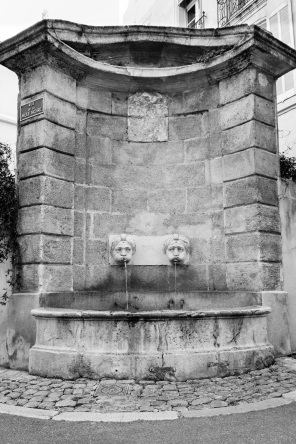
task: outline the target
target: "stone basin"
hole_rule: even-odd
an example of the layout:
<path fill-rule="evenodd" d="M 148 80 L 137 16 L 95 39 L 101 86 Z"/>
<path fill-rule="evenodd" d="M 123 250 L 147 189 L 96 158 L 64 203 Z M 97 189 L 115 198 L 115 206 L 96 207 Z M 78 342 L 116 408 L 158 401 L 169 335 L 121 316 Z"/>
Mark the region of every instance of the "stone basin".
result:
<path fill-rule="evenodd" d="M 30 351 L 30 372 L 47 377 L 76 378 L 82 377 L 99 378 L 175 380 L 182 381 L 190 379 L 223 376 L 270 365 L 273 360 L 273 348 L 267 341 L 266 316 L 270 311 L 269 307 L 252 306 L 235 308 L 194 310 L 153 310 L 137 312 L 125 311 L 101 311 L 60 308 L 42 308 L 31 311 L 37 322 L 37 332 L 36 343 Z"/>

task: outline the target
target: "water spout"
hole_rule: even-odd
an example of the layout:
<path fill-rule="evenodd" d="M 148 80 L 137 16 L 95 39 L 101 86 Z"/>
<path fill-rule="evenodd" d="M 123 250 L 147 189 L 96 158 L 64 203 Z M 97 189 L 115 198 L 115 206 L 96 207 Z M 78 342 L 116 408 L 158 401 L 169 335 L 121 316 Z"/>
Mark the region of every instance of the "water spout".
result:
<path fill-rule="evenodd" d="M 128 279 L 127 272 L 127 265 L 126 260 L 124 260 L 125 272 L 125 285 L 126 301 L 126 308 L 128 311 L 129 302 L 128 285 L 128 281 L 127 277 Z"/>

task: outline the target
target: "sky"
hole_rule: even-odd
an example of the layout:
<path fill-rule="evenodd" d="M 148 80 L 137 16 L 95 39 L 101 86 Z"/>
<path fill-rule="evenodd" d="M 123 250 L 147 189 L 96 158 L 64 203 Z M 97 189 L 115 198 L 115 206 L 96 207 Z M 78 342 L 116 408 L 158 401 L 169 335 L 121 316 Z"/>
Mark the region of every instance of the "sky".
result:
<path fill-rule="evenodd" d="M 5 40 L 11 37 L 40 21 L 44 17 L 50 19 L 60 19 L 88 25 L 97 26 L 119 25 L 122 24 L 122 18 L 129 0 L 32 0 L 0 0 L 0 42 Z M 6 115 L 10 117 L 16 118 L 17 112 L 16 106 L 17 102 L 18 85 L 17 76 L 12 72 L 0 65 L 0 114 Z"/>
<path fill-rule="evenodd" d="M 0 8 L 0 41 L 7 39 L 41 20 L 45 16 L 49 19 L 61 19 L 94 26 L 106 25 L 118 25 L 122 23 L 122 17 L 129 0 L 47 0 L 2 0 Z"/>

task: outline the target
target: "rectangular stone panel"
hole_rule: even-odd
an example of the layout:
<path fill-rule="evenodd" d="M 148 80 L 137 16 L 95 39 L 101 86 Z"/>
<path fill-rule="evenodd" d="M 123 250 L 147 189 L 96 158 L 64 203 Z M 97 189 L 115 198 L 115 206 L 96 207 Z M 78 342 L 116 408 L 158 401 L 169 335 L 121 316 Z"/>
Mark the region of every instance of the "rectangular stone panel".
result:
<path fill-rule="evenodd" d="M 53 151 L 46 148 L 40 148 L 38 149 L 20 154 L 18 169 L 20 179 L 40 175 L 47 175 L 62 179 L 69 181 L 74 181 L 74 157 Z"/>
<path fill-rule="evenodd" d="M 278 234 L 260 233 L 244 233 L 242 234 L 238 234 L 226 237 L 226 260 L 231 263 L 238 262 L 265 261 L 271 261 L 273 262 L 281 260 L 281 239 Z"/>
<path fill-rule="evenodd" d="M 250 68 L 242 71 L 232 76 L 222 80 L 219 84 L 220 100 L 220 105 L 232 102 L 252 93 L 254 93 L 264 97 L 269 100 L 273 100 L 274 93 L 273 88 L 274 81 L 272 77 L 264 73 L 260 72 L 254 68 Z"/>
<path fill-rule="evenodd" d="M 74 154 L 75 142 L 75 135 L 74 131 L 51 122 L 47 120 L 40 120 L 24 126 L 21 129 L 18 143 L 19 151 L 26 151 L 33 148 L 40 147 L 45 147 L 69 154 Z"/>
<path fill-rule="evenodd" d="M 275 154 L 256 148 L 252 148 L 239 152 L 223 156 L 223 177 L 224 181 L 228 181 L 256 174 L 258 174 L 274 178 L 278 178 L 278 171 L 279 167 L 278 158 Z"/>
<path fill-rule="evenodd" d="M 106 137 L 112 140 L 127 140 L 127 117 L 111 116 L 101 114 L 92 112 L 87 112 L 87 134 L 91 136 L 100 137 Z"/>
<path fill-rule="evenodd" d="M 276 153 L 276 132 L 275 128 L 254 120 L 230 129 L 223 131 L 221 141 L 222 149 L 222 153 L 225 154 L 236 152 L 252 147 L 258 147 L 271 152 Z"/>
<path fill-rule="evenodd" d="M 250 95 L 231 103 L 225 105 L 221 110 L 221 126 L 223 130 L 230 128 L 240 125 L 246 122 L 254 119 L 269 125 L 275 126 L 275 113 L 274 104 L 270 101 L 260 97 L 253 94 Z"/>
<path fill-rule="evenodd" d="M 42 94 L 31 96 L 26 99 L 22 100 L 20 105 L 22 106 L 28 103 L 33 100 L 36 100 L 40 98 L 44 98 L 44 114 L 39 114 L 41 115 L 19 122 L 22 126 L 29 123 L 34 122 L 41 119 L 46 119 L 71 129 L 75 129 L 76 117 L 76 106 L 68 101 L 65 101 L 51 94 L 46 92 L 42 92 Z"/>
<path fill-rule="evenodd" d="M 75 103 L 76 95 L 76 82 L 74 78 L 58 70 L 47 64 L 35 68 L 31 70 L 28 70 L 22 73 L 20 85 L 20 94 L 22 99 L 28 96 L 31 96 L 44 90 L 64 99 Z"/>
<path fill-rule="evenodd" d="M 73 211 L 69 209 L 64 209 L 43 205 L 37 206 L 21 208 L 19 212 L 18 227 L 19 234 L 31 234 L 38 233 L 55 234 L 69 236 L 73 236 Z"/>
<path fill-rule="evenodd" d="M 19 202 L 20 206 L 27 206 L 41 204 L 51 205 L 56 207 L 69 208 L 73 208 L 74 202 L 74 185 L 73 183 L 46 176 L 38 176 L 19 181 Z"/>
<path fill-rule="evenodd" d="M 275 180 L 259 176 L 253 176 L 230 182 L 224 183 L 224 208 L 255 203 L 262 203 L 277 206 L 278 202 L 277 181 Z"/>
<path fill-rule="evenodd" d="M 252 204 L 250 205 L 242 206 L 225 209 L 224 216 L 225 214 L 225 232 L 226 234 L 252 231 L 261 231 L 280 232 L 280 223 L 279 212 L 277 207 L 266 206 L 261 204 Z"/>
<path fill-rule="evenodd" d="M 21 236 L 19 239 L 21 258 L 21 263 L 45 263 L 68 264 L 72 263 L 72 242 L 70 237 L 42 235 L 39 234 L 35 235 L 31 235 Z"/>

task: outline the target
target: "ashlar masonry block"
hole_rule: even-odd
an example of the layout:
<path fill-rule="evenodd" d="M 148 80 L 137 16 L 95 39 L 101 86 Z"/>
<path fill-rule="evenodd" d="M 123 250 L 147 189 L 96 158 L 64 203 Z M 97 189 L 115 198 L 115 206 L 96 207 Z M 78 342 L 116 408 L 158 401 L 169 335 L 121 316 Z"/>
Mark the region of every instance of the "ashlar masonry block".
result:
<path fill-rule="evenodd" d="M 66 264 L 70 264 L 72 260 L 72 242 L 70 237 L 56 236 L 42 235 L 36 234 L 38 235 L 28 235 L 19 237 L 21 259 L 23 264 L 30 263 L 45 263 Z"/>
<path fill-rule="evenodd" d="M 277 206 L 278 202 L 277 182 L 276 180 L 259 176 L 251 176 L 249 177 L 240 179 L 230 182 L 224 183 L 224 208 L 232 207 L 242 205 L 246 205 L 254 203 L 259 203 Z"/>
<path fill-rule="evenodd" d="M 67 154 L 74 154 L 75 144 L 75 132 L 72 130 L 61 126 L 46 120 L 40 120 L 24 126 L 21 129 L 18 145 L 21 152 L 29 150 L 33 148 L 44 147 L 50 148 Z"/>
<path fill-rule="evenodd" d="M 19 182 L 19 203 L 21 207 L 42 204 L 65 208 L 73 208 L 74 204 L 74 184 L 66 181 L 57 179 L 49 176 L 38 176 L 26 179 Z"/>
<path fill-rule="evenodd" d="M 275 126 L 275 110 L 273 102 L 253 94 L 251 94 L 234 102 L 227 104 L 221 108 L 221 127 L 223 130 L 237 126 L 254 119 L 266 124 L 273 126 Z"/>
<path fill-rule="evenodd" d="M 246 150 L 228 155 L 223 155 L 223 177 L 224 181 L 228 181 L 257 174 L 273 178 L 278 178 L 278 158 L 275 154 L 256 148 L 251 148 Z"/>
<path fill-rule="evenodd" d="M 20 83 L 20 94 L 22 99 L 40 92 L 46 91 L 71 102 L 75 102 L 76 92 L 76 80 L 64 72 L 53 67 L 48 64 L 46 64 L 27 71 L 22 75 Z"/>
<path fill-rule="evenodd" d="M 226 237 L 226 261 L 231 263 L 238 262 L 264 261 L 265 262 L 271 261 L 276 262 L 281 260 L 281 238 L 278 234 L 262 233 L 245 233 L 241 234 L 230 235 Z"/>
<path fill-rule="evenodd" d="M 68 236 L 73 236 L 73 210 L 53 207 L 44 205 L 37 205 L 39 206 L 25 207 L 21 208 L 19 212 L 18 227 L 19 234 L 30 234 L 39 233 L 54 234 Z"/>
<path fill-rule="evenodd" d="M 253 231 L 262 231 L 278 233 L 280 232 L 280 221 L 278 208 L 260 204 L 253 204 L 242 206 L 224 209 L 225 225 L 225 234 L 248 232 Z"/>
<path fill-rule="evenodd" d="M 222 80 L 219 84 L 220 100 L 220 105 L 222 105 L 239 99 L 252 93 L 262 96 L 269 100 L 273 100 L 274 91 L 273 86 L 273 77 L 265 73 L 261 72 L 254 68 L 250 68 L 243 71 L 232 76 Z"/>
<path fill-rule="evenodd" d="M 239 263 L 230 263 L 226 264 L 226 274 L 227 288 L 230 290 L 247 290 L 264 291 L 281 290 L 281 285 L 280 268 L 278 263 L 273 263 L 255 262 L 246 263 L 248 262 Z"/>
<path fill-rule="evenodd" d="M 22 179 L 34 176 L 43 175 L 52 176 L 59 179 L 63 179 L 67 181 L 74 181 L 74 157 L 53 151 L 47 148 L 40 148 L 38 149 L 20 154 L 19 159 L 19 178 Z"/>

